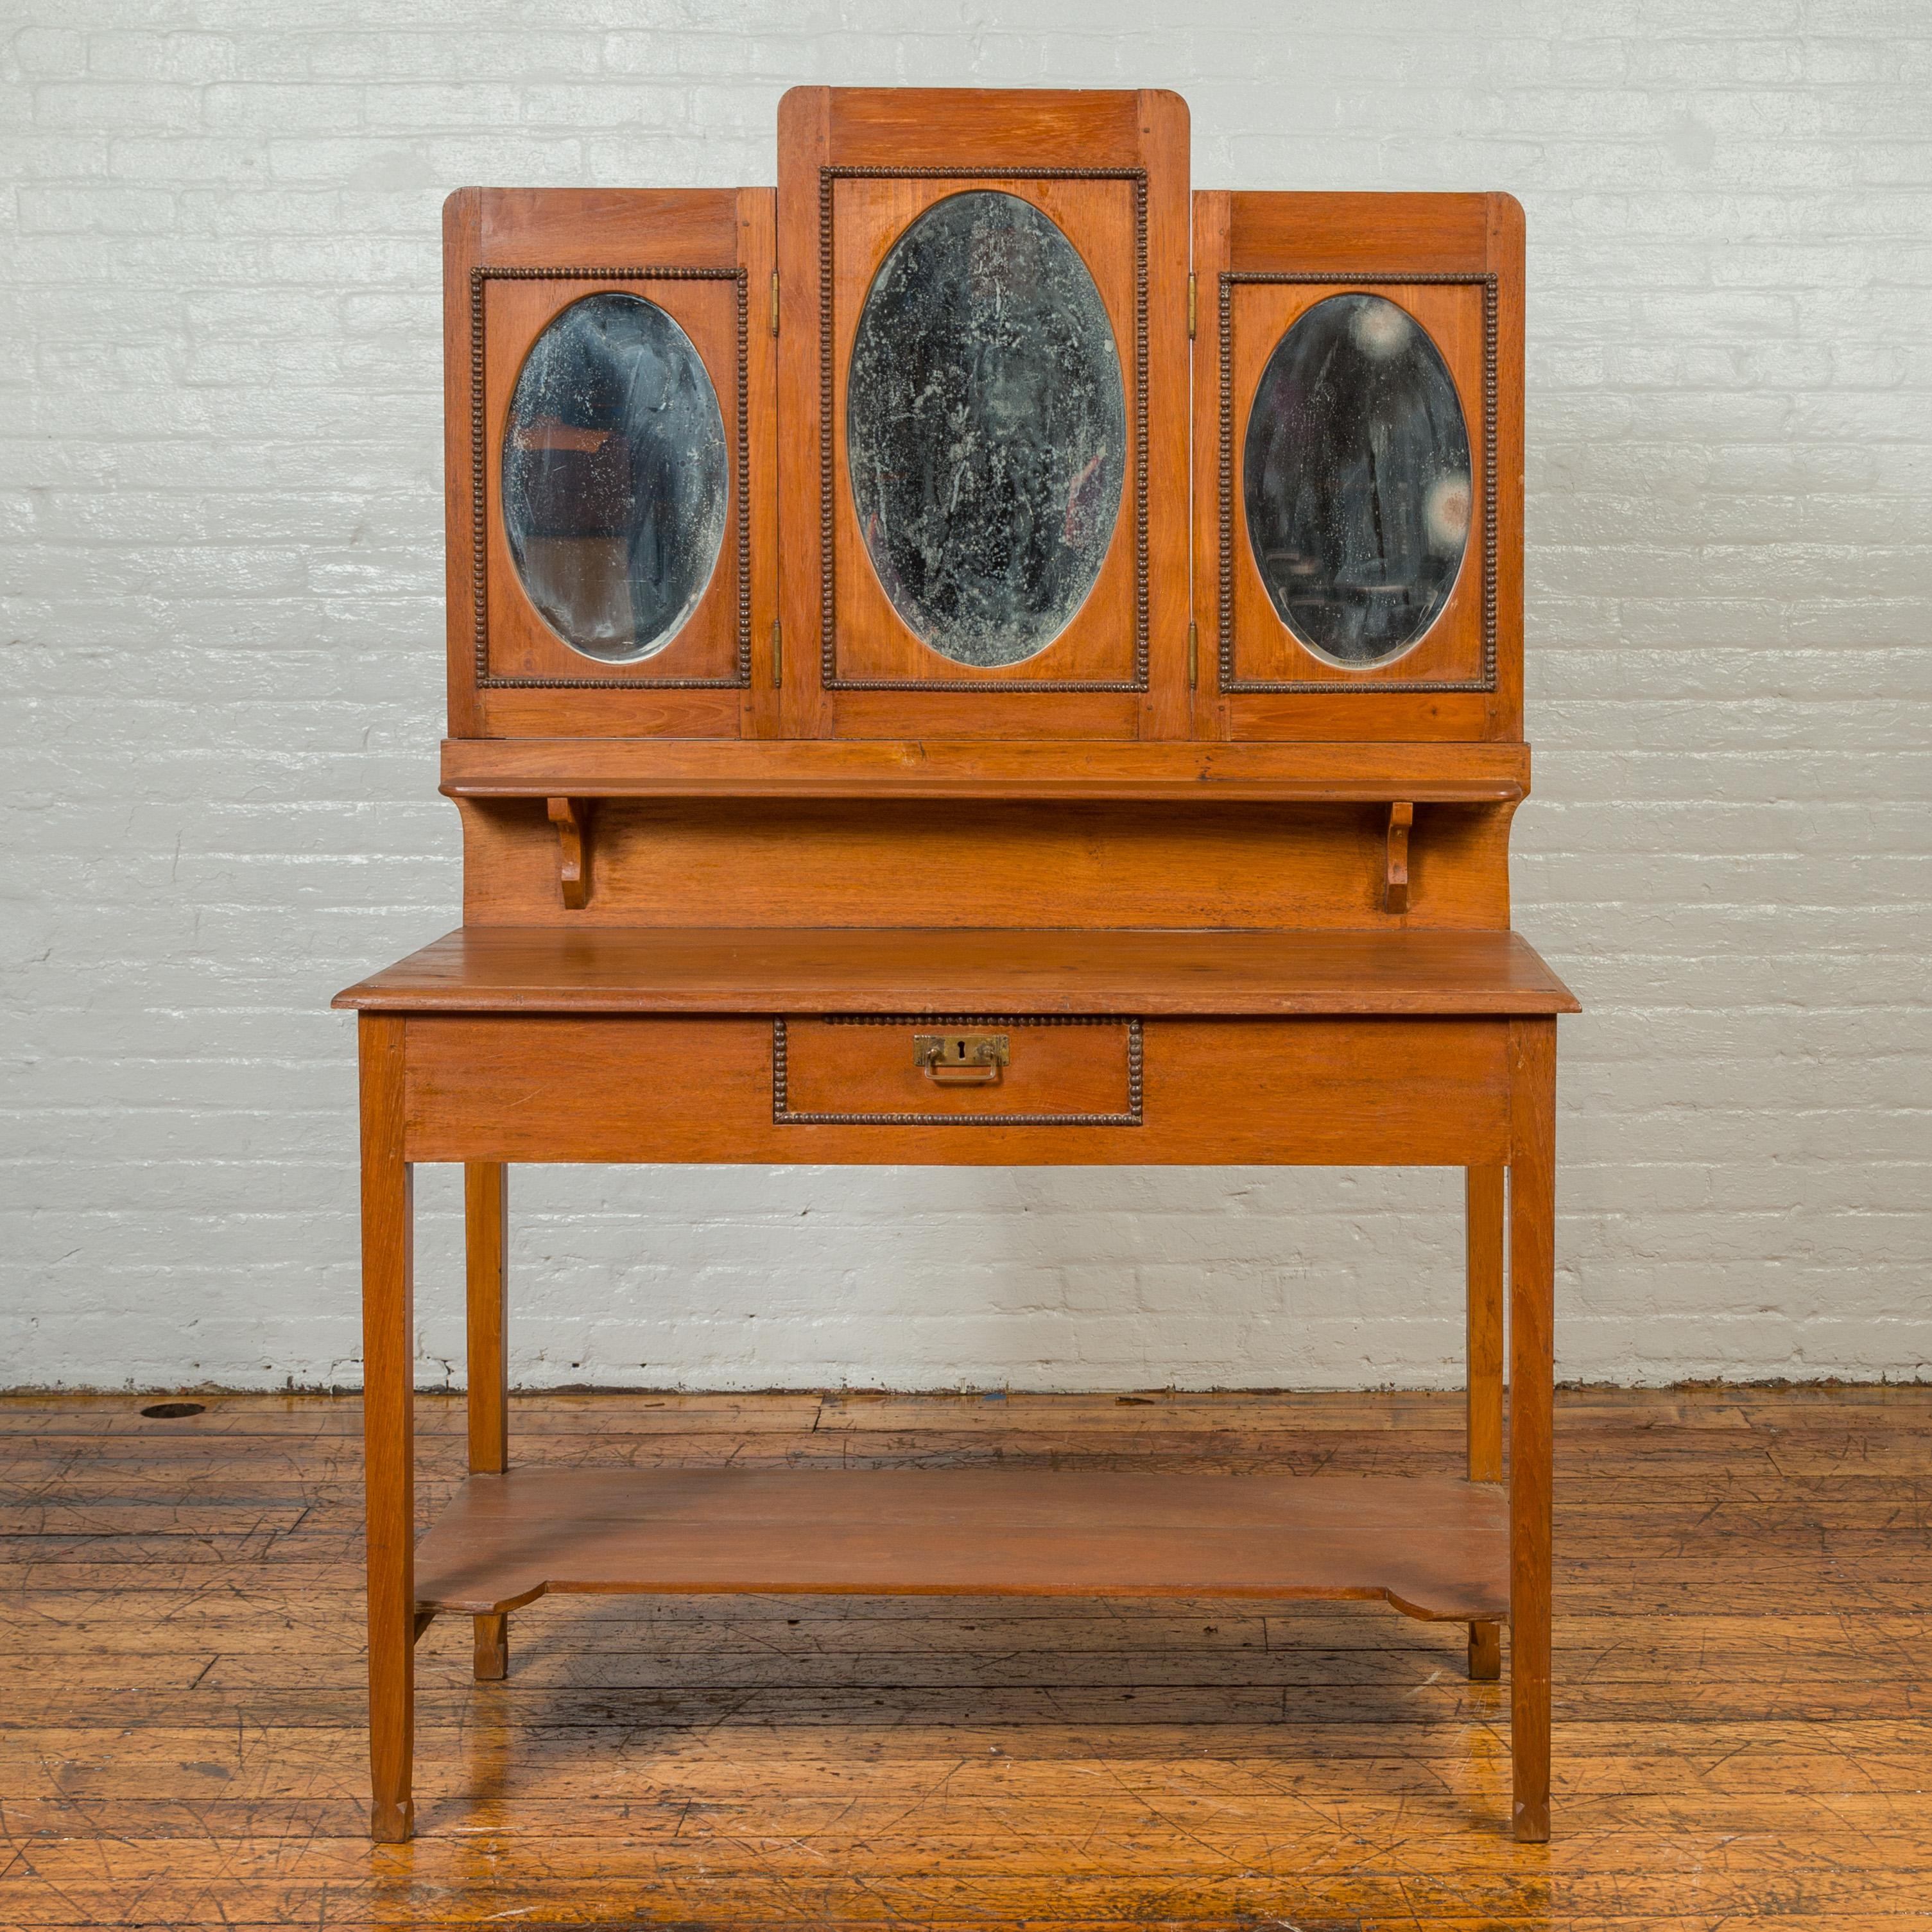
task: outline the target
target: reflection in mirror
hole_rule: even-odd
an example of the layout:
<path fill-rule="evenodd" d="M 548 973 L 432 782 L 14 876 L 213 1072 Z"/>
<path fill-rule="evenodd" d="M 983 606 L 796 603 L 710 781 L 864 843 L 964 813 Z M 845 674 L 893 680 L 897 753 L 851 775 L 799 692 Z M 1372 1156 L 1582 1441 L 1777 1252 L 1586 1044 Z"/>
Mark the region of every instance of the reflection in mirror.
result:
<path fill-rule="evenodd" d="M 1260 574 L 1280 618 L 1314 653 L 1341 667 L 1363 669 L 1389 662 L 1419 640 L 1447 604 L 1467 547 L 1472 476 L 1466 425 L 1450 374 L 1428 333 L 1404 310 L 1381 296 L 1352 292 L 1318 302 L 1292 324 L 1270 356 L 1258 386 L 1244 442 L 1244 490 L 1249 541 Z"/>
<path fill-rule="evenodd" d="M 1106 308 L 1087 267 L 1061 230 L 1032 205 L 1009 193 L 974 190 L 938 201 L 909 226 L 884 257 L 860 315 L 848 372 L 846 431 L 849 471 L 860 530 L 883 587 L 908 627 L 938 652 L 962 664 L 996 668 L 1034 657 L 1064 629 L 1091 590 L 1106 556 L 1119 512 L 1127 454 L 1126 405 L 1118 355 Z"/>
<path fill-rule="evenodd" d="M 710 578 L 723 541 L 729 490 L 726 445 L 718 396 L 695 348 L 677 322 L 656 305 L 630 294 L 605 291 L 575 302 L 548 325 L 526 358 L 512 398 L 502 454 L 502 500 L 508 548 L 526 591 L 545 620 L 574 651 L 605 662 L 637 662 L 663 650 L 692 612 Z"/>

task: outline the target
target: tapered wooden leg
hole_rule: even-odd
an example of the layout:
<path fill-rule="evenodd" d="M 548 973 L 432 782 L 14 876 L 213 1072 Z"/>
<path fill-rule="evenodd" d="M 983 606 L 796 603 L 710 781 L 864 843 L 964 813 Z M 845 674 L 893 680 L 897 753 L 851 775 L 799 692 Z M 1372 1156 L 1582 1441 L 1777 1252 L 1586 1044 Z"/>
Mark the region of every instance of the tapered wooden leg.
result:
<path fill-rule="evenodd" d="M 403 1156 L 404 1021 L 364 1013 L 359 1023 L 364 1384 L 364 1427 L 372 1839 L 382 1843 L 403 1843 L 412 1835 L 413 1650 L 415 1638 L 413 1450 L 412 1175 Z"/>
<path fill-rule="evenodd" d="M 507 1468 L 507 1167 L 499 1163 L 471 1163 L 464 1167 L 467 1302 L 468 1465 L 472 1473 L 502 1473 Z M 508 1670 L 508 1615 L 488 1614 L 474 1618 L 474 1676 L 482 1682 L 504 1678 Z"/>
<path fill-rule="evenodd" d="M 1472 1482 L 1499 1483 L 1503 1476 L 1504 1168 L 1487 1167 L 1466 1169 L 1466 1282 L 1467 1285 L 1466 1416 L 1467 1475 Z M 1468 1624 L 1468 1675 L 1473 1681 L 1497 1681 L 1501 1676 L 1501 1630 L 1494 1621 Z"/>
<path fill-rule="evenodd" d="M 1553 1340 L 1555 1020 L 1513 1021 L 1510 1202 L 1510 1494 L 1511 1546 L 1510 1683 L 1514 1838 L 1522 1842 L 1544 1842 L 1550 1836 L 1552 1488 Z"/>

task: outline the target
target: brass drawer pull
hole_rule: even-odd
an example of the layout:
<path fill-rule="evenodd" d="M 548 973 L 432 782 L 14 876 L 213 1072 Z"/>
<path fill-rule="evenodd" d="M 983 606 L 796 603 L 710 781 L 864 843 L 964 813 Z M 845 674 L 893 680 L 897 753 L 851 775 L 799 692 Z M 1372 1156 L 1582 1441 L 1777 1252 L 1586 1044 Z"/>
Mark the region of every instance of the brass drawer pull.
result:
<path fill-rule="evenodd" d="M 937 1084 L 952 1086 L 998 1084 L 1010 1058 L 1010 1036 L 1005 1034 L 914 1034 L 914 1064 Z"/>

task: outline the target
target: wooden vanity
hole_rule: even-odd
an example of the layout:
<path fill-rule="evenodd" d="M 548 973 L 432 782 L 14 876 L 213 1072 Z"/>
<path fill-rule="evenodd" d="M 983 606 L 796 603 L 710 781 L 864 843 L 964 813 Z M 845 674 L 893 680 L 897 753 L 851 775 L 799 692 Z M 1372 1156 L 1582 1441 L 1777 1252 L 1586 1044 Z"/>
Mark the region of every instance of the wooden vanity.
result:
<path fill-rule="evenodd" d="M 1472 1676 L 1497 1678 L 1508 1623 L 1516 1836 L 1548 1836 L 1554 1022 L 1577 1003 L 1509 924 L 1508 828 L 1530 782 L 1521 706 L 1522 218 L 1508 196 L 1190 193 L 1186 109 L 1172 94 L 801 89 L 781 106 L 778 190 L 462 190 L 446 211 L 449 721 L 441 779 L 464 824 L 463 926 L 338 996 L 360 1016 L 373 1837 L 412 1835 L 412 1643 L 437 1614 L 473 1617 L 479 1677 L 506 1674 L 509 1613 L 547 1591 L 1021 1593 L 1382 1598 L 1407 1615 L 1467 1623 Z M 1467 1478 L 1303 1478 L 986 1469 L 548 1472 L 511 1467 L 506 1420 L 506 1169 L 533 1162 L 1442 1166 L 1466 1170 L 1469 1304 Z M 424 1160 L 466 1168 L 471 1476 L 425 1535 L 415 1519 L 410 1174 Z"/>

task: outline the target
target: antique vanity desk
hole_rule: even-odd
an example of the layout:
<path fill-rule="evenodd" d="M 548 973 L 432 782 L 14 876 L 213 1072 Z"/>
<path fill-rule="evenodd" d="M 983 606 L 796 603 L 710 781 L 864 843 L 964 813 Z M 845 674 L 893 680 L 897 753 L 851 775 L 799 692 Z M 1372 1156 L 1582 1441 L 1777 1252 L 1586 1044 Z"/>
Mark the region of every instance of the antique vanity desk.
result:
<path fill-rule="evenodd" d="M 1548 1835 L 1554 1018 L 1576 1003 L 1509 926 L 1508 832 L 1530 777 L 1521 728 L 1522 219 L 1507 196 L 1189 194 L 1186 110 L 1172 94 L 809 90 L 785 98 L 772 191 L 461 191 L 446 215 L 450 731 L 442 772 L 464 836 L 464 926 L 340 996 L 360 1017 L 374 1836 L 411 1834 L 412 1645 L 436 1614 L 473 1616 L 478 1677 L 506 1674 L 508 1613 L 546 1591 L 1119 1593 L 1382 1598 L 1409 1615 L 1467 1623 L 1472 1676 L 1497 1678 L 1508 1622 L 1516 1835 Z M 556 1472 L 510 1467 L 506 1430 L 506 1167 L 530 1162 L 1441 1165 L 1467 1170 L 1467 1479 L 1229 1478 L 1020 1470 Z M 466 1486 L 420 1539 L 414 1508 L 410 1169 L 423 1160 L 464 1163 L 468 1244 L 470 1468 Z"/>

